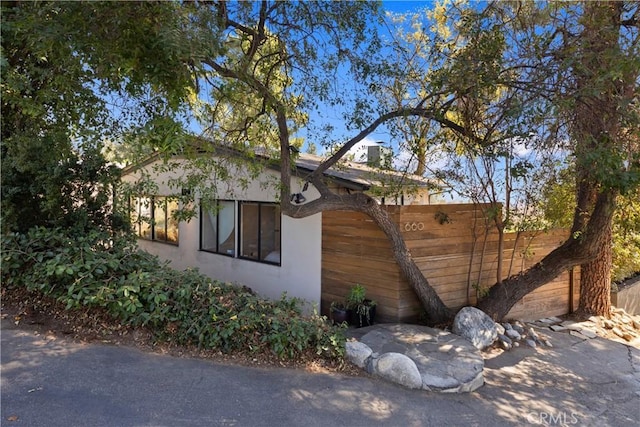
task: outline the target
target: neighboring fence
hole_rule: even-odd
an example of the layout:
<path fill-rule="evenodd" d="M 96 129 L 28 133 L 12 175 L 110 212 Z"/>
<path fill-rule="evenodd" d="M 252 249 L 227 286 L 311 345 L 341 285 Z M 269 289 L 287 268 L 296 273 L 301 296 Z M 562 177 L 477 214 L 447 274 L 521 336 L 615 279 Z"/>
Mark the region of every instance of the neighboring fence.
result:
<path fill-rule="evenodd" d="M 640 275 L 626 281 L 622 284 L 618 285 L 619 291 L 616 296 L 615 306 L 626 310 L 629 314 L 640 315 Z"/>
<path fill-rule="evenodd" d="M 436 205 L 395 206 L 386 207 L 393 220 L 398 224 L 414 260 L 446 305 L 452 308 L 475 304 L 478 295 L 497 281 L 498 233 L 492 225 L 487 229 L 482 211 L 471 204 L 440 204 Z M 394 260 L 389 242 L 380 229 L 366 215 L 354 212 L 323 212 L 322 290 L 321 301 L 323 314 L 327 312 L 332 301 L 343 299 L 352 285 L 359 283 L 365 286 L 368 296 L 379 303 L 377 311 L 380 321 L 413 321 L 420 315 L 421 307 L 413 290 L 402 276 Z M 568 313 L 577 305 L 579 294 L 579 274 L 577 270 L 564 273 L 552 282 L 537 289 L 514 306 L 508 316 L 525 320 Z M 547 232 L 508 233 L 504 238 L 503 278 L 528 268 L 564 241 L 568 234 L 564 229 Z"/>

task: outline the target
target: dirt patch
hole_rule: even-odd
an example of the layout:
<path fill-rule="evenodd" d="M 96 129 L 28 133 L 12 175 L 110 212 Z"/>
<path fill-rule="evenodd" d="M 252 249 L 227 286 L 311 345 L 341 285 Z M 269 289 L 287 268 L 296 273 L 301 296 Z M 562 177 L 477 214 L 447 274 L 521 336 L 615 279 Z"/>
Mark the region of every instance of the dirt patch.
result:
<path fill-rule="evenodd" d="M 51 334 L 55 336 L 62 336 L 79 342 L 98 343 L 134 347 L 143 351 L 174 356 L 207 359 L 219 363 L 268 368 L 272 367 L 298 369 L 319 373 L 337 373 L 355 376 L 368 376 L 364 371 L 347 361 L 330 361 L 320 358 L 311 350 L 295 359 L 278 359 L 273 353 L 266 351 L 251 353 L 224 353 L 218 350 L 200 349 L 195 346 L 178 345 L 170 342 L 156 340 L 153 333 L 148 328 L 124 326 L 113 319 L 106 311 L 97 309 L 73 310 L 66 310 L 64 305 L 51 298 L 21 290 L 8 290 L 3 288 L 1 294 L 1 316 L 10 320 L 17 328 L 37 331 L 42 334 Z"/>

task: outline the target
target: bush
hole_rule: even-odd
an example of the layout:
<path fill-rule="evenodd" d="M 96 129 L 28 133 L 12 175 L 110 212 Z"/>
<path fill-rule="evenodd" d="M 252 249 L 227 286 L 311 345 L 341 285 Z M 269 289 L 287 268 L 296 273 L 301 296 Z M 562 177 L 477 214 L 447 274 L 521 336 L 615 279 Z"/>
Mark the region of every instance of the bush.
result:
<path fill-rule="evenodd" d="M 49 295 L 66 304 L 67 309 L 83 307 L 104 307 L 113 318 L 126 325 L 150 327 L 158 339 L 184 345 L 194 344 L 204 348 L 219 349 L 224 352 L 238 351 L 257 352 L 268 349 L 280 358 L 293 358 L 311 349 L 324 358 L 341 358 L 344 353 L 344 329 L 329 324 L 326 318 L 315 314 L 307 318 L 301 314 L 301 301 L 284 296 L 276 302 L 259 298 L 250 289 L 212 280 L 194 270 L 176 271 L 153 256 L 136 248 L 135 242 L 96 231 L 77 237 L 71 237 L 61 229 L 48 229 L 39 227 L 22 234 L 15 233 L 3 236 L 2 281 L 7 288 L 19 287 Z"/>

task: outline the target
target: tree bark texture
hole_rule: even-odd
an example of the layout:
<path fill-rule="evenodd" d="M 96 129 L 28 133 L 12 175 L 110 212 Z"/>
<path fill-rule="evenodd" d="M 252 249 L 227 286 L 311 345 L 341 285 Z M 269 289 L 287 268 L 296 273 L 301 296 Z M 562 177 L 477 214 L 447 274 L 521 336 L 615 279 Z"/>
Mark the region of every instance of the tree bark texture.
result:
<path fill-rule="evenodd" d="M 612 242 L 612 230 L 610 225 L 604 233 L 604 238 L 601 242 L 597 257 L 591 261 L 581 264 L 581 286 L 578 313 L 585 316 L 594 315 L 609 317 L 611 310 L 611 303 L 610 294 L 611 290 Z"/>
<path fill-rule="evenodd" d="M 626 94 L 635 83 L 635 77 L 631 74 L 621 74 L 624 78 L 603 80 L 603 74 L 618 67 L 617 60 L 622 56 L 619 44 L 620 20 L 623 4 L 620 2 L 594 3 L 585 4 L 584 17 L 584 28 L 578 42 L 578 55 L 579 65 L 575 69 L 577 102 L 573 114 L 572 136 L 576 141 L 577 167 L 577 206 L 573 229 L 580 229 L 580 225 L 588 218 L 598 192 L 610 191 L 593 177 L 593 170 L 603 166 L 594 165 L 590 159 L 590 152 L 599 152 L 613 153 L 619 142 L 621 132 L 620 94 Z M 612 225 L 610 221 L 601 228 L 602 237 L 595 258 L 581 265 L 581 280 L 579 305 L 578 312 L 582 315 L 596 315 L 609 316 L 611 308 L 610 300 L 612 256 Z"/>

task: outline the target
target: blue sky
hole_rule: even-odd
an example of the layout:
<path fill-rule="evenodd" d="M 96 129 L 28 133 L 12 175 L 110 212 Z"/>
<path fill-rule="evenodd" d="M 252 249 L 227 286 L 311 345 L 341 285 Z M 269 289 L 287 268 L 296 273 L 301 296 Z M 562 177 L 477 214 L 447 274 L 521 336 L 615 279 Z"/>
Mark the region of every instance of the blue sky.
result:
<path fill-rule="evenodd" d="M 398 13 L 415 12 L 432 7 L 434 1 L 410 0 L 384 0 L 382 4 L 383 9 L 392 13 Z M 320 122 L 329 122 L 336 129 L 333 133 L 333 140 L 345 142 L 356 134 L 358 131 L 347 131 L 343 120 L 339 111 L 332 112 L 325 110 L 330 116 L 320 120 Z M 382 141 L 389 144 L 390 138 L 384 127 L 382 127 L 365 139 L 364 145 L 371 145 L 377 141 Z M 298 136 L 304 138 L 305 142 L 312 142 L 321 154 L 322 150 L 321 141 L 316 140 L 317 136 L 310 129 L 302 129 Z M 198 134 L 202 131 L 202 127 L 193 120 L 189 125 L 191 131 Z M 312 113 L 312 120 L 318 118 L 316 114 Z"/>
<path fill-rule="evenodd" d="M 410 12 L 416 12 L 426 9 L 430 9 L 435 1 L 387 0 L 382 2 L 383 9 L 389 12 L 400 14 Z M 324 113 L 332 117 L 319 120 L 322 122 L 329 122 L 335 129 L 332 135 L 336 140 L 344 142 L 356 135 L 359 131 L 348 131 L 339 111 L 331 112 L 327 110 Z M 379 141 L 390 144 L 390 137 L 383 125 L 373 133 L 355 146 L 353 151 L 361 151 L 363 146 L 374 145 Z M 315 145 L 319 154 L 324 151 L 321 145 L 321 141 L 314 140 L 314 135 L 310 129 L 308 134 L 306 128 L 298 135 L 305 139 L 305 143 L 310 142 Z M 316 115 L 312 113 L 312 119 L 318 119 Z"/>
<path fill-rule="evenodd" d="M 388 11 L 399 13 L 414 11 L 431 5 L 433 4 L 433 1 L 421 1 L 391 0 L 387 0 L 382 2 L 384 9 Z"/>

